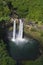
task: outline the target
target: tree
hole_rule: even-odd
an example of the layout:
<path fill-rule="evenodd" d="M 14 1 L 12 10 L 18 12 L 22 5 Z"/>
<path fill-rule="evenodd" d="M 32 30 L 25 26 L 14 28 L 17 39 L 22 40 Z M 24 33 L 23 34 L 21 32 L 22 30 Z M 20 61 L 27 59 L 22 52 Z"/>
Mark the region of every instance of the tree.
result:
<path fill-rule="evenodd" d="M 16 62 L 10 57 L 6 48 L 6 44 L 1 40 L 0 41 L 0 65 L 15 65 Z"/>

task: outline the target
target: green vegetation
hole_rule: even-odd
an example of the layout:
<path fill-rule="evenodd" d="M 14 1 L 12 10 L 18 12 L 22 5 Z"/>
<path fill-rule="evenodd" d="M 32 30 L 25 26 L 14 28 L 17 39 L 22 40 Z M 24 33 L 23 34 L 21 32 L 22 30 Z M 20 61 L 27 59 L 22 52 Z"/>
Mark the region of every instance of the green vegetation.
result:
<path fill-rule="evenodd" d="M 42 29 L 43 27 L 42 27 L 43 26 L 43 0 L 24 0 L 22 1 L 22 0 L 0 0 L 0 65 L 15 65 L 16 63 L 14 59 L 12 59 L 12 57 L 11 58 L 7 49 L 7 43 L 4 42 L 3 40 L 2 37 L 4 37 L 5 34 L 5 31 L 3 27 L 4 25 L 3 25 L 3 21 L 6 21 L 4 23 L 6 23 L 8 21 L 9 23 L 10 19 L 12 16 L 15 17 L 16 14 L 19 18 L 24 18 L 27 21 L 25 23 L 27 24 L 27 23 L 29 23 L 29 21 L 34 22 L 36 23 L 37 22 L 37 24 L 34 25 L 39 26 L 37 27 L 38 29 L 36 29 L 34 26 L 31 25 L 29 27 L 26 27 L 26 25 L 25 25 L 24 31 L 27 35 L 29 35 L 40 42 L 40 47 L 42 51 L 42 56 L 36 60 L 34 61 L 26 61 L 26 62 L 24 61 L 22 62 L 23 63 L 23 65 L 43 65 L 43 29 Z M 2 22 L 2 23 L 1 22 Z M 6 27 L 5 27 L 6 28 Z M 42 27 L 42 28 L 41 28 Z M 10 29 L 11 29 L 11 28 Z"/>
<path fill-rule="evenodd" d="M 10 57 L 6 47 L 6 45 L 1 39 L 0 44 L 0 65 L 15 65 L 16 62 Z"/>
<path fill-rule="evenodd" d="M 35 24 L 36 28 L 34 26 L 30 25 L 27 25 L 30 27 L 27 27 L 26 24 L 24 30 L 25 34 L 26 34 L 31 37 L 39 41 L 39 43 L 41 46 L 42 51 L 43 51 L 43 30 L 39 25 L 38 23 L 37 26 Z M 39 26 L 39 27 L 38 28 L 38 26 Z M 42 52 L 42 53 L 43 53 L 43 52 Z"/>
<path fill-rule="evenodd" d="M 24 1 L 20 0 L 0 0 L 0 22 L 3 18 L 5 20 L 9 20 L 9 18 L 12 14 L 13 16 L 15 12 L 19 17 L 24 18 L 26 18 L 27 22 L 28 20 L 35 21 L 39 22 L 39 21 L 43 22 L 43 0 L 35 0 L 37 1 L 33 0 L 25 0 L 27 1 L 23 0 Z"/>
<path fill-rule="evenodd" d="M 22 65 L 43 65 L 43 56 L 40 57 L 40 58 L 34 61 L 25 61 L 21 62 L 24 64 Z"/>

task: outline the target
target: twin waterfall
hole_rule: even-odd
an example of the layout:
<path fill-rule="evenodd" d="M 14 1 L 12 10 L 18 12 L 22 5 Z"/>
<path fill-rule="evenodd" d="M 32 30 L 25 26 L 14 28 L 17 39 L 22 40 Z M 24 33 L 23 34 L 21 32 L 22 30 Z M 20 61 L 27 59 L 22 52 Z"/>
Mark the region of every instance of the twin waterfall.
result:
<path fill-rule="evenodd" d="M 16 36 L 16 21 L 14 19 L 13 31 L 13 36 L 12 41 L 18 40 L 22 40 L 23 36 L 23 23 L 21 19 L 19 21 L 19 29 L 17 37 Z"/>

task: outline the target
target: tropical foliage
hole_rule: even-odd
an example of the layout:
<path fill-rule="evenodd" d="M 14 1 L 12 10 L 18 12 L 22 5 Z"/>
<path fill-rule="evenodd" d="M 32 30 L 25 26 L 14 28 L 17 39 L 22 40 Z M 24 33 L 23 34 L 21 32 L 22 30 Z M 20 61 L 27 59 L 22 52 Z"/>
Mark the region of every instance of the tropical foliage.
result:
<path fill-rule="evenodd" d="M 19 17 L 26 18 L 28 20 L 39 21 L 43 22 L 43 0 L 25 0 L 27 1 L 23 0 L 24 1 L 20 0 L 0 0 L 0 20 L 5 19 L 3 20 L 8 20 L 9 18 L 12 14 L 14 11 Z"/>
<path fill-rule="evenodd" d="M 19 18 L 25 18 L 27 22 L 28 21 L 38 22 L 38 24 L 43 24 L 43 0 L 0 0 L 0 65 L 15 65 L 16 64 L 15 60 L 11 57 L 10 56 L 7 48 L 7 44 L 8 43 L 4 42 L 3 38 L 5 38 L 3 37 L 7 35 L 5 35 L 6 31 L 5 32 L 6 26 L 4 29 L 4 25 L 5 23 L 6 22 L 10 20 L 11 16 L 13 15 L 14 17 L 15 13 Z M 42 46 L 42 51 L 43 49 L 43 31 L 42 30 L 38 31 L 40 30 L 36 31 L 33 27 L 29 32 L 28 28 L 25 28 L 25 32 L 29 35 L 34 36 L 32 37 L 38 40 L 39 40 L 42 45 L 41 48 Z M 23 65 L 43 65 L 43 56 L 40 56 L 42 57 L 38 59 L 34 62 L 35 61 L 29 61 L 23 62 L 22 61 Z M 2 22 L 2 23 L 1 24 L 1 22 Z M 5 21 L 5 22 L 4 22 L 4 21 Z"/>

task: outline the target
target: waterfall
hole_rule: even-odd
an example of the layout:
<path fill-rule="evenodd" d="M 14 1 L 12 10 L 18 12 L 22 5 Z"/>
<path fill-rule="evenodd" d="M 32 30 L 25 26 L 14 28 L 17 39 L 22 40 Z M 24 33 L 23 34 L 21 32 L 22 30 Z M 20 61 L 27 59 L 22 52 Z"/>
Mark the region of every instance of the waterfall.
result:
<path fill-rule="evenodd" d="M 19 22 L 19 27 L 18 36 L 16 33 L 16 21 L 14 19 L 13 31 L 13 36 L 12 41 L 18 40 L 22 40 L 23 36 L 23 23 L 21 19 L 19 20 L 20 24 Z"/>
<path fill-rule="evenodd" d="M 21 19 L 18 21 L 20 21 L 19 28 L 18 37 L 16 37 L 22 39 L 23 37 L 23 23 Z"/>
<path fill-rule="evenodd" d="M 13 36 L 12 40 L 14 41 L 16 37 L 16 21 L 14 19 L 13 31 Z"/>

